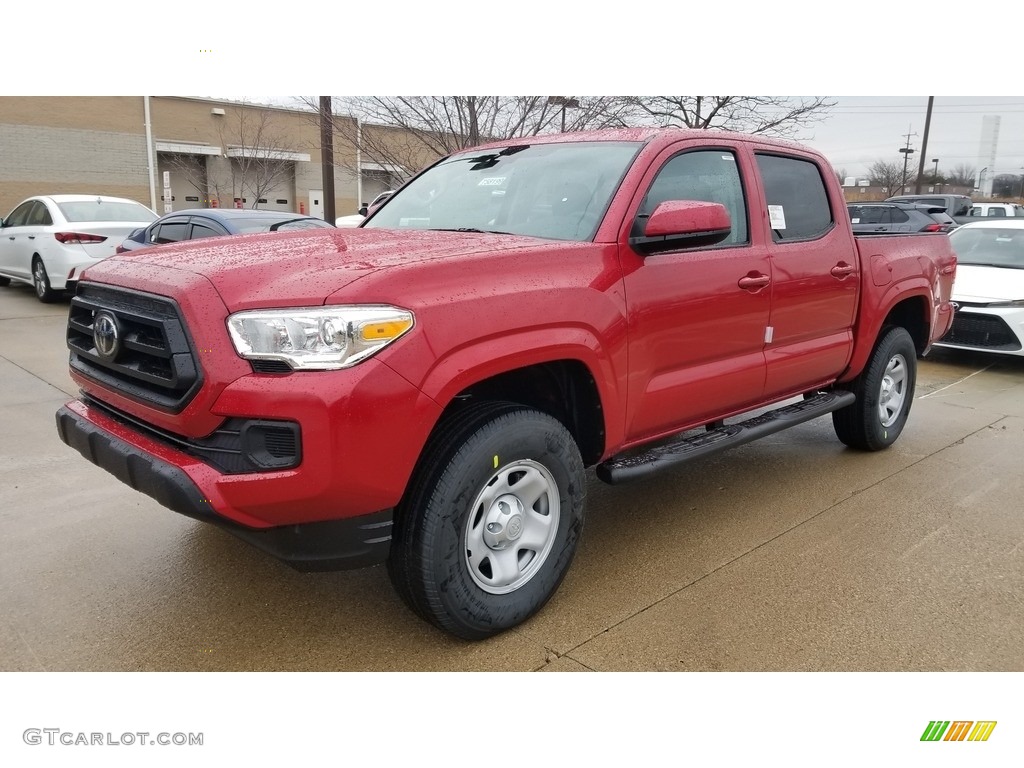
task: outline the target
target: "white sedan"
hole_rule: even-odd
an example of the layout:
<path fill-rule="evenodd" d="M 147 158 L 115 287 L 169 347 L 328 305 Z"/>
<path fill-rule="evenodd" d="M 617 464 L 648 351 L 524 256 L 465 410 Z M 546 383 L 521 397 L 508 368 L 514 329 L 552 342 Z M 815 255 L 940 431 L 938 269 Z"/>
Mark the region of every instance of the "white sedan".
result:
<path fill-rule="evenodd" d="M 134 200 L 98 195 L 50 195 L 30 197 L 16 206 L 8 216 L 0 220 L 0 285 L 9 285 L 12 280 L 33 285 L 38 298 L 44 302 L 51 302 L 66 289 L 69 279 L 75 282 L 85 268 L 115 253 L 115 249 L 131 232 L 154 221 L 158 217 L 152 210 Z"/>
<path fill-rule="evenodd" d="M 1024 356 L 1024 218 L 996 218 L 965 224 L 954 231 L 948 236 L 959 261 L 951 297 L 957 308 L 951 329 L 935 346 Z"/>

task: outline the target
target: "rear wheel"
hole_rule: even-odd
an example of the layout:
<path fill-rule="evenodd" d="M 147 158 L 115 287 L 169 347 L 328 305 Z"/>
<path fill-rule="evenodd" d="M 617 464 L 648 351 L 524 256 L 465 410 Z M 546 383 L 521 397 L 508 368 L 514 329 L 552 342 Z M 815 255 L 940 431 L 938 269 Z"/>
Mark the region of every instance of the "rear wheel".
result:
<path fill-rule="evenodd" d="M 387 566 L 396 590 L 413 611 L 436 626 L 464 639 L 481 640 L 517 625 L 537 612 L 556 591 L 572 561 L 582 530 L 586 479 L 578 448 L 566 428 L 553 417 L 509 402 L 478 404 L 450 418 L 431 441 L 407 495 L 396 511 L 395 533 Z"/>
<path fill-rule="evenodd" d="M 33 284 L 37 296 L 41 302 L 48 303 L 52 302 L 57 299 L 58 292 L 52 289 L 46 269 L 40 257 L 36 256 L 33 260 L 32 270 Z"/>
<path fill-rule="evenodd" d="M 896 441 L 905 426 L 913 400 L 916 382 L 916 348 L 909 333 L 903 327 L 892 327 L 883 332 L 863 372 L 852 384 L 851 389 L 857 397 L 855 403 L 833 413 L 833 423 L 838 438 L 848 446 L 863 450 L 874 451 L 884 449 Z"/>

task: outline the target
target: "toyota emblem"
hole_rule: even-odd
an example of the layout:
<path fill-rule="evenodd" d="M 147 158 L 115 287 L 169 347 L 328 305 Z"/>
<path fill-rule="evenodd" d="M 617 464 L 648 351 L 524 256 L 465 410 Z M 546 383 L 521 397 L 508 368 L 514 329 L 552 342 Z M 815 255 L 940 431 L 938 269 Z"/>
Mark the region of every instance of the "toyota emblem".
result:
<path fill-rule="evenodd" d="M 106 361 L 113 361 L 120 349 L 119 328 L 116 319 L 111 313 L 104 311 L 96 314 L 93 325 L 93 340 L 97 354 Z"/>

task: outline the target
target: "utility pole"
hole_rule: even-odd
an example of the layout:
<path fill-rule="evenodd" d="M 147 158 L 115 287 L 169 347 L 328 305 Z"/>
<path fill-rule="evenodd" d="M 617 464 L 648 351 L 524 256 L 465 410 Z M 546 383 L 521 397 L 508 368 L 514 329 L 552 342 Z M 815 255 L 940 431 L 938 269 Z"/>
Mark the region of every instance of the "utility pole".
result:
<path fill-rule="evenodd" d="M 321 138 L 322 180 L 324 203 L 324 220 L 333 224 L 336 218 L 333 148 L 333 121 L 332 102 L 330 96 L 319 96 Z"/>
<path fill-rule="evenodd" d="M 564 133 L 566 128 L 566 108 L 572 108 L 577 109 L 581 106 L 579 100 L 574 97 L 558 96 L 550 96 L 547 101 L 548 105 L 561 106 L 561 132 Z"/>
<path fill-rule="evenodd" d="M 927 148 L 930 124 L 934 97 L 930 96 L 928 100 L 925 124 L 920 159 L 919 170 L 915 188 L 915 194 L 920 194 L 924 170 L 925 159 L 927 155 Z"/>
<path fill-rule="evenodd" d="M 910 147 L 910 137 L 918 134 L 910 132 L 910 126 L 908 126 L 908 134 L 905 134 L 906 140 L 906 146 L 897 150 L 904 155 L 904 165 L 901 182 L 901 195 L 905 193 L 906 182 L 907 178 L 907 169 L 909 156 L 916 151 Z"/>

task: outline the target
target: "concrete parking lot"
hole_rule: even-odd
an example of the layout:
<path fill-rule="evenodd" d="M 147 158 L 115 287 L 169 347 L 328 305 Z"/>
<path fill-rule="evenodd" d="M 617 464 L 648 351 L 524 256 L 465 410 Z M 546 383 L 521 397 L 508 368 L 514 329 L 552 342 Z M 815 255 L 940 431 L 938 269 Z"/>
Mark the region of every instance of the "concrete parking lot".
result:
<path fill-rule="evenodd" d="M 1022 671 L 1024 662 L 1024 360 L 937 351 L 920 364 L 917 398 L 904 436 L 888 451 L 866 455 L 843 448 L 825 418 L 636 485 L 608 487 L 591 477 L 586 532 L 577 558 L 558 594 L 536 618 L 501 636 L 474 645 L 453 639 L 416 619 L 392 592 L 384 567 L 328 574 L 300 574 L 217 529 L 182 517 L 126 487 L 59 441 L 53 412 L 76 391 L 67 371 L 63 332 L 68 303 L 40 304 L 29 287 L 0 287 L 0 484 L 0 670 L 379 670 L 653 670 Z"/>

